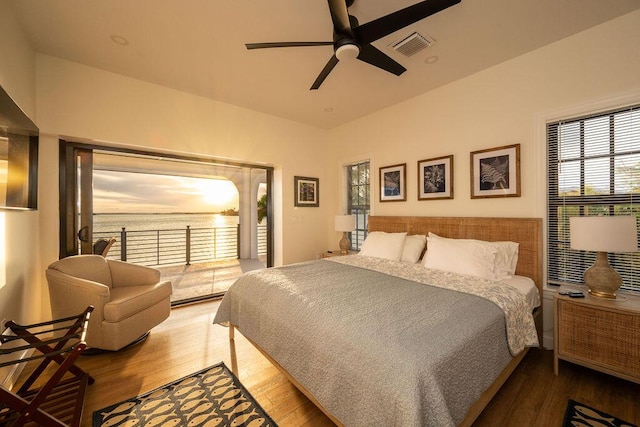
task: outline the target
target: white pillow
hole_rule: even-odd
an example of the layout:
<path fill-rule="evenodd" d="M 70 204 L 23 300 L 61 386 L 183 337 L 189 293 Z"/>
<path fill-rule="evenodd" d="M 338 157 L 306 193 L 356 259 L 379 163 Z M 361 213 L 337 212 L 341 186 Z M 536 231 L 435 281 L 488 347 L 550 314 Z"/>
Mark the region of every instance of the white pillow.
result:
<path fill-rule="evenodd" d="M 503 242 L 485 242 L 493 246 L 497 249 L 496 260 L 494 270 L 498 279 L 507 278 L 512 277 L 515 273 L 518 258 L 519 244 L 514 242 L 505 241 Z"/>
<path fill-rule="evenodd" d="M 473 239 L 448 239 L 429 232 L 429 238 L 436 239 L 441 239 L 457 241 L 471 241 L 494 248 L 496 251 L 493 269 L 494 274 L 496 279 L 511 278 L 515 273 L 516 265 L 517 265 L 519 245 L 518 243 L 506 241 L 502 242 L 492 242 Z"/>
<path fill-rule="evenodd" d="M 478 241 L 463 239 L 449 239 L 430 236 L 427 239 L 428 245 L 423 264 L 425 268 L 429 268 L 463 274 L 471 275 L 488 279 L 494 280 L 496 277 L 494 273 L 494 263 L 497 250 L 491 246 L 483 244 Z"/>
<path fill-rule="evenodd" d="M 418 262 L 423 251 L 426 241 L 426 235 L 409 235 L 405 237 L 401 258 L 402 262 L 414 263 Z"/>
<path fill-rule="evenodd" d="M 369 256 L 394 260 L 400 260 L 407 232 L 400 233 L 370 232 L 367 236 L 362 245 L 359 255 Z"/>

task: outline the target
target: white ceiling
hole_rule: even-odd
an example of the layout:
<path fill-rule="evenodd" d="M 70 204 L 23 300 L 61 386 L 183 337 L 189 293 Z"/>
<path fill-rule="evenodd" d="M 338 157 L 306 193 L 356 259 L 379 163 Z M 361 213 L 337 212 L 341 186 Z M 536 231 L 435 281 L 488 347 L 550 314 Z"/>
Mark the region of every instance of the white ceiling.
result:
<path fill-rule="evenodd" d="M 331 128 L 438 87 L 640 8 L 639 0 L 467 0 L 373 43 L 409 70 L 398 77 L 360 61 L 339 63 L 318 91 L 309 91 L 311 85 L 333 53 L 333 46 L 247 50 L 243 43 L 287 41 L 327 41 L 332 39 L 332 22 L 326 0 L 33 0 L 9 0 L 34 48 L 39 52 L 186 92 L 323 128 Z M 356 0 L 350 11 L 362 24 L 418 2 L 414 0 Z M 415 30 L 434 38 L 435 44 L 410 58 L 393 51 L 389 46 Z M 126 38 L 130 44 L 122 47 L 111 40 L 112 34 Z M 440 58 L 435 64 L 426 64 L 425 59 L 434 56 Z"/>

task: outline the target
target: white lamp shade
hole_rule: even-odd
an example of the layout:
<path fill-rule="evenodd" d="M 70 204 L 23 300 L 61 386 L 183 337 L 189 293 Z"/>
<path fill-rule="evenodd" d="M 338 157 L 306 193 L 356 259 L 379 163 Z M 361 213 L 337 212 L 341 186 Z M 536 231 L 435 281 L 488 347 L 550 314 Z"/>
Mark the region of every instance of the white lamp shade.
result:
<path fill-rule="evenodd" d="M 355 215 L 335 215 L 335 230 L 343 232 L 350 232 L 355 230 Z"/>
<path fill-rule="evenodd" d="M 638 250 L 637 245 L 637 228 L 635 216 L 625 215 L 620 216 L 596 216 L 570 217 L 570 247 L 573 249 L 600 252 L 635 252 Z"/>

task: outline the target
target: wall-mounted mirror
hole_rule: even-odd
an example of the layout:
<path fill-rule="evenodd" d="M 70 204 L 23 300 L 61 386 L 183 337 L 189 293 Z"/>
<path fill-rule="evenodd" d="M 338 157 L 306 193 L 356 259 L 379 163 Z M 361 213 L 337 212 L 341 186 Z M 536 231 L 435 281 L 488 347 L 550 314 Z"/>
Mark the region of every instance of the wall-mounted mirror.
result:
<path fill-rule="evenodd" d="M 27 209 L 32 210 L 37 209 L 37 182 L 39 130 L 36 126 L 3 89 L 0 86 L 0 209 Z"/>

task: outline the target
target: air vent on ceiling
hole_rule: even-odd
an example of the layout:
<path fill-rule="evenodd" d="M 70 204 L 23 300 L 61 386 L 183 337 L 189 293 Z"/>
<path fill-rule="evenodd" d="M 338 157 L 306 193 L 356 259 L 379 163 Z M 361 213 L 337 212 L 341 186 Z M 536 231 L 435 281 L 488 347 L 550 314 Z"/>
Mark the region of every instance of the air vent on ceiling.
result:
<path fill-rule="evenodd" d="M 397 42 L 392 44 L 392 48 L 396 51 L 406 56 L 411 56 L 426 48 L 431 46 L 436 41 L 430 37 L 422 35 L 417 32 L 413 32 L 413 33 L 409 35 L 401 40 Z"/>

